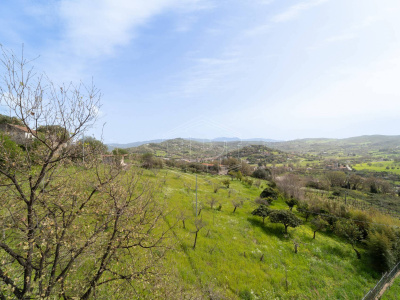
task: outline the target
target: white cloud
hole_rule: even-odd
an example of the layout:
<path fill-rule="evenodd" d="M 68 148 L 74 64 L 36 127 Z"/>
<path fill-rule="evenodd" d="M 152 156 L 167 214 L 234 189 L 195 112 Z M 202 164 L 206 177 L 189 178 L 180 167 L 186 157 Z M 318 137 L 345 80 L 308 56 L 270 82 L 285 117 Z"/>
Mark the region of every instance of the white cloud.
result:
<path fill-rule="evenodd" d="M 133 38 L 138 27 L 145 25 L 152 17 L 170 9 L 203 9 L 204 5 L 200 5 L 200 0 L 139 0 L 135 1 L 119 0 L 100 0 L 96 1 L 88 0 L 63 0 L 60 5 L 59 13 L 64 22 L 65 29 L 64 46 L 68 47 L 77 55 L 84 57 L 97 57 L 103 55 L 109 55 L 113 53 L 115 47 L 127 45 Z"/>
<path fill-rule="evenodd" d="M 312 1 L 305 1 L 290 7 L 285 11 L 281 13 L 274 16 L 270 21 L 278 23 L 282 22 L 286 22 L 291 20 L 295 18 L 301 13 L 306 10 L 310 9 L 314 7 L 322 4 L 330 0 L 314 0 Z"/>

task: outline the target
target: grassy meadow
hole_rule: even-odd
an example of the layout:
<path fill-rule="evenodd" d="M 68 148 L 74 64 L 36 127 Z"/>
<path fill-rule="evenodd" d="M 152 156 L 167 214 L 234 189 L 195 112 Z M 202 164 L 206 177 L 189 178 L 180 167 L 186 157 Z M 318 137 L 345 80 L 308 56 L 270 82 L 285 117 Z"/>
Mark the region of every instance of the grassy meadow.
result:
<path fill-rule="evenodd" d="M 385 172 L 397 174 L 400 174 L 400 163 L 399 163 L 392 161 L 379 161 L 381 162 L 362 163 L 353 165 L 352 167 L 357 170 L 364 170 L 372 172 Z"/>
<path fill-rule="evenodd" d="M 198 175 L 198 210 L 202 209 L 199 218 L 207 225 L 199 231 L 196 248 L 193 249 L 195 225 L 195 175 L 166 169 L 154 173 L 146 171 L 145 176 L 152 180 L 161 180 L 163 185 L 163 194 L 166 198 L 171 212 L 166 219 L 169 225 L 175 224 L 169 242 L 173 250 L 169 252 L 166 258 L 166 267 L 180 284 L 188 289 L 194 289 L 202 298 L 219 299 L 361 299 L 368 290 L 375 285 L 380 276 L 369 267 L 369 261 L 362 248 L 358 246 L 363 258 L 358 260 L 350 244 L 328 232 L 324 233 L 317 233 L 316 240 L 312 239 L 313 233 L 308 223 L 295 229 L 289 227 L 289 235 L 285 236 L 283 225 L 269 223 L 267 218 L 262 224 L 262 219 L 250 214 L 257 206 L 253 202 L 268 182 L 263 182 L 260 187 L 250 186 L 236 180 L 231 182 L 229 189 L 221 186 L 222 177 L 207 175 Z M 280 198 L 271 205 L 271 209 L 287 209 L 287 205 Z M 241 198 L 244 204 L 233 212 L 232 200 Z M 212 210 L 208 202 L 213 197 L 218 202 Z M 294 243 L 299 245 L 298 254 L 294 253 Z M 182 215 L 185 220 L 185 228 L 183 228 Z M 215 194 L 216 186 L 220 187 Z"/>

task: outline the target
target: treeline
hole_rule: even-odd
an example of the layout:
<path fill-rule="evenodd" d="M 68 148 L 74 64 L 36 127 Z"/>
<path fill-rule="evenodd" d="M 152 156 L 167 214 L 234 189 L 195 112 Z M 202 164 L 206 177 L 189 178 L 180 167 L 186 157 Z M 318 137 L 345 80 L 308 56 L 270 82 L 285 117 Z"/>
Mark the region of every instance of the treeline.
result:
<path fill-rule="evenodd" d="M 342 171 L 328 171 L 324 175 L 317 178 L 308 178 L 305 186 L 311 188 L 323 190 L 330 190 L 333 188 L 343 188 L 348 189 L 368 192 L 377 194 L 380 193 L 384 194 L 393 193 L 395 191 L 392 186 L 389 182 L 383 179 L 372 176 L 365 177 L 358 175 L 354 173 L 349 174 L 349 175 Z"/>
<path fill-rule="evenodd" d="M 179 160 L 172 159 L 164 160 L 155 156 L 151 153 L 146 153 L 140 156 L 135 156 L 135 160 L 139 160 L 141 168 L 150 169 L 161 169 L 166 166 L 174 168 L 178 168 L 185 172 L 196 173 L 203 173 L 218 174 L 220 168 L 218 163 L 208 164 L 206 165 L 201 163 L 195 162 L 190 162 Z"/>

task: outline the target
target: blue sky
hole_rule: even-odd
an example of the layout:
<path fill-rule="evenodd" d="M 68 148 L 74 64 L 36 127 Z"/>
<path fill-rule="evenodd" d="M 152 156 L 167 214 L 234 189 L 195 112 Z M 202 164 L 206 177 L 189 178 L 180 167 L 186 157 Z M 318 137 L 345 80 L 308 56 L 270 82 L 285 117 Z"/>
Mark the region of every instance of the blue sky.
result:
<path fill-rule="evenodd" d="M 220 136 L 236 136 L 242 138 L 260 137 L 284 140 L 311 137 L 331 137 L 340 138 L 368 134 L 397 135 L 400 121 L 400 2 L 396 0 L 138 0 L 59 0 L 34 1 L 22 0 L 6 0 L 0 2 L 0 44 L 17 52 L 23 42 L 27 56 L 40 56 L 34 64 L 57 82 L 89 82 L 93 79 L 103 95 L 97 126 L 87 133 L 99 138 L 104 124 L 103 138 L 105 142 L 125 143 L 158 138 L 188 137 L 209 138 Z"/>

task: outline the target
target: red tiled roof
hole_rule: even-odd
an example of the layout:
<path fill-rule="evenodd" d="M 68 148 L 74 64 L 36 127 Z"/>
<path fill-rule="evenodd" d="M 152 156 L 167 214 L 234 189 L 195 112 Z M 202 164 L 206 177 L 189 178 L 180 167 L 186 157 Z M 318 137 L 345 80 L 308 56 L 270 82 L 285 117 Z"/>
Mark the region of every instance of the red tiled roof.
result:
<path fill-rule="evenodd" d="M 9 124 L 8 125 L 23 131 L 29 133 L 30 133 L 29 129 L 27 127 L 19 125 Z M 36 131 L 32 130 L 31 131 L 31 132 L 36 134 Z"/>

